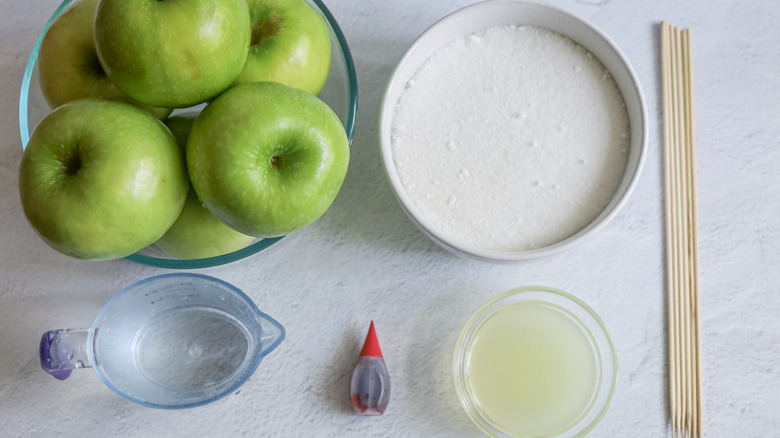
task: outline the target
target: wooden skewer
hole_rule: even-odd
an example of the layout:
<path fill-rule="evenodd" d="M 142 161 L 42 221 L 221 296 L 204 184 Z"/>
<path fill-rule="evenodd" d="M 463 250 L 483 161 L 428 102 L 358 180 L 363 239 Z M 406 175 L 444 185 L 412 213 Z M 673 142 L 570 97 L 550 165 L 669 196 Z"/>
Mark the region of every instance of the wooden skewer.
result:
<path fill-rule="evenodd" d="M 669 28 L 669 37 L 670 42 L 670 68 L 672 73 L 669 84 L 670 92 L 672 97 L 670 107 L 672 135 L 669 152 L 672 170 L 669 184 L 672 201 L 672 209 L 670 213 L 672 217 L 673 250 L 670 269 L 673 280 L 673 299 L 676 311 L 673 323 L 676 336 L 674 340 L 677 360 L 673 367 L 677 382 L 677 393 L 673 396 L 678 407 L 675 413 L 677 422 L 677 435 L 682 436 L 679 432 L 685 430 L 685 414 L 684 395 L 686 387 L 685 377 L 682 372 L 683 356 L 684 349 L 683 344 L 684 338 L 682 322 L 682 316 L 683 308 L 679 291 L 682 283 L 681 278 L 680 261 L 682 236 L 679 213 L 679 156 L 677 152 L 679 148 L 679 116 L 678 67 L 677 63 L 678 57 L 676 35 L 673 28 Z"/>
<path fill-rule="evenodd" d="M 671 200 L 669 183 L 671 179 L 671 158 L 668 152 L 668 146 L 671 142 L 672 123 L 671 114 L 669 110 L 672 98 L 669 83 L 671 75 L 670 60 L 669 24 L 665 20 L 662 24 L 662 69 L 664 121 L 664 143 L 665 147 L 664 160 L 665 201 L 665 227 L 666 231 L 665 235 L 666 259 L 671 260 L 674 255 L 672 247 L 674 240 L 673 236 L 672 217 L 667 213 L 671 211 Z M 670 292 L 667 301 L 667 317 L 668 323 L 669 397 L 671 427 L 674 435 L 678 424 L 677 383 L 676 366 L 677 358 L 676 341 L 677 337 L 674 323 L 677 319 L 676 314 L 676 304 Z M 667 291 L 671 291 L 673 287 L 673 274 L 667 271 L 666 282 Z"/>
<path fill-rule="evenodd" d="M 664 163 L 666 226 L 667 292 L 667 312 L 669 331 L 669 400 L 672 435 L 676 437 L 702 437 L 701 335 L 699 279 L 698 226 L 696 197 L 694 112 L 693 107 L 691 33 L 689 29 L 681 30 L 663 21 L 662 26 L 662 63 L 664 126 Z"/>
<path fill-rule="evenodd" d="M 677 28 L 672 28 L 672 64 L 674 76 L 672 78 L 673 107 L 672 109 L 674 125 L 674 140 L 672 154 L 674 158 L 673 175 L 674 179 L 672 185 L 675 200 L 674 209 L 675 225 L 677 230 L 675 267 L 677 277 L 675 298 L 678 302 L 678 358 L 677 371 L 681 383 L 678 398 L 681 408 L 682 431 L 686 430 L 688 409 L 687 396 L 689 385 L 688 376 L 685 372 L 685 365 L 687 358 L 687 327 L 685 323 L 687 319 L 685 315 L 687 308 L 684 298 L 684 289 L 686 282 L 684 267 L 685 261 L 684 255 L 685 229 L 683 223 L 684 219 L 681 215 L 682 193 L 682 183 L 681 142 L 683 127 L 681 122 L 680 81 L 680 57 L 679 32 Z"/>
<path fill-rule="evenodd" d="M 692 220 L 691 227 L 692 235 L 691 242 L 692 248 L 691 252 L 692 272 L 693 328 L 695 335 L 693 340 L 695 347 L 692 362 L 696 386 L 694 411 L 696 415 L 694 429 L 696 436 L 701 436 L 702 424 L 703 391 L 701 381 L 701 332 L 700 309 L 699 260 L 697 194 L 696 186 L 695 159 L 695 134 L 693 88 L 693 73 L 691 32 L 688 28 L 684 33 L 687 53 L 686 60 L 688 68 L 686 79 L 686 101 L 688 105 L 687 116 L 690 172 L 689 179 L 691 215 Z"/>
<path fill-rule="evenodd" d="M 687 154 L 689 146 L 687 142 L 687 135 L 688 127 L 686 118 L 687 106 L 687 100 L 685 96 L 686 58 L 682 32 L 675 28 L 680 60 L 678 81 L 680 113 L 683 129 L 680 133 L 681 137 L 679 152 L 681 161 L 684 165 L 680 170 L 682 180 L 681 209 L 679 213 L 682 217 L 683 229 L 684 282 L 681 291 L 683 296 L 685 335 L 684 334 L 685 352 L 684 375 L 687 383 L 685 404 L 686 412 L 685 425 L 690 435 L 692 435 L 693 403 L 693 387 L 695 383 L 692 378 L 693 372 L 691 365 L 691 360 L 693 356 L 691 313 L 690 287 L 691 283 L 690 242 L 690 219 L 689 176 L 690 165 Z"/>
<path fill-rule="evenodd" d="M 662 21 L 662 57 L 663 85 L 664 129 L 664 143 L 665 147 L 664 160 L 665 200 L 666 219 L 665 224 L 666 228 L 667 292 L 676 289 L 676 273 L 675 246 L 677 241 L 676 234 L 676 226 L 673 226 L 672 209 L 671 183 L 672 179 L 672 157 L 669 152 L 674 130 L 671 109 L 673 97 L 670 84 L 671 78 L 671 47 L 668 23 Z M 678 388 L 679 386 L 677 368 L 678 353 L 677 348 L 677 329 L 676 325 L 678 308 L 675 296 L 670 292 L 667 299 L 668 314 L 669 393 L 670 414 L 673 437 L 680 423 L 679 414 Z"/>
<path fill-rule="evenodd" d="M 691 385 L 692 387 L 690 360 L 691 355 L 690 334 L 689 266 L 688 249 L 689 234 L 686 196 L 687 190 L 686 186 L 687 174 L 685 148 L 685 134 L 686 128 L 684 116 L 684 109 L 685 103 L 683 97 L 684 56 L 680 28 L 674 28 L 673 43 L 676 64 L 675 75 L 675 118 L 679 121 L 676 133 L 677 137 L 677 147 L 675 151 L 677 155 L 677 195 L 678 199 L 677 208 L 678 224 L 680 231 L 679 252 L 678 256 L 680 273 L 680 281 L 679 290 L 681 305 L 681 347 L 683 359 L 680 363 L 683 383 L 683 391 L 681 395 L 683 406 L 683 420 L 684 430 L 690 430 L 691 402 Z"/>

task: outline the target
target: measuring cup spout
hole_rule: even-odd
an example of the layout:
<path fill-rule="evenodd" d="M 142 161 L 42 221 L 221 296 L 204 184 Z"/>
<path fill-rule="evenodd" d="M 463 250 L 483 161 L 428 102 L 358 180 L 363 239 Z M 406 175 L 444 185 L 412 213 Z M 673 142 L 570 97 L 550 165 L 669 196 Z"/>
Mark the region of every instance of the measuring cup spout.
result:
<path fill-rule="evenodd" d="M 278 322 L 269 316 L 261 312 L 256 317 L 260 325 L 261 331 L 259 338 L 260 344 L 261 355 L 264 356 L 268 354 L 276 348 L 283 340 L 286 334 L 284 327 Z"/>
<path fill-rule="evenodd" d="M 60 329 L 49 331 L 43 334 L 40 342 L 39 353 L 42 369 L 60 381 L 68 378 L 74 369 L 86 368 L 91 367 L 88 356 L 88 329 Z"/>

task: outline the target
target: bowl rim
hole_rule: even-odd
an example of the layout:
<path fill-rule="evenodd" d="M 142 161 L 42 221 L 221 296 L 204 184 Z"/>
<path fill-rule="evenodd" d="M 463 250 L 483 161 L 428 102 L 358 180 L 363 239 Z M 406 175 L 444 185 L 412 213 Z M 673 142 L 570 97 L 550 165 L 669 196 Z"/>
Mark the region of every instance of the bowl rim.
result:
<path fill-rule="evenodd" d="M 381 156 L 386 177 L 399 204 L 404 212 L 420 231 L 441 247 L 455 254 L 478 260 L 496 263 L 514 263 L 552 255 L 576 245 L 590 237 L 610 222 L 624 206 L 635 187 L 642 172 L 647 153 L 648 133 L 648 114 L 643 89 L 636 73 L 625 55 L 609 36 L 589 21 L 563 9 L 541 1 L 513 0 L 485 0 L 462 8 L 448 14 L 431 25 L 413 41 L 394 69 L 384 91 L 380 108 L 378 136 Z M 451 21 L 495 5 L 513 5 L 519 8 L 533 8 L 557 15 L 562 19 L 575 22 L 594 35 L 613 54 L 627 75 L 629 90 L 619 88 L 625 102 L 627 91 L 635 94 L 638 116 L 636 120 L 630 117 L 630 108 L 627 108 L 633 138 L 634 128 L 639 133 L 637 141 L 632 140 L 625 172 L 615 195 L 596 218 L 573 235 L 545 247 L 518 251 L 503 251 L 484 249 L 451 240 L 439 234 L 426 218 L 422 211 L 416 207 L 405 191 L 395 168 L 390 133 L 396 101 L 390 100 L 397 87 L 403 87 L 400 76 L 414 52 L 441 27 Z M 578 44 L 587 48 L 586 44 L 567 35 L 563 35 Z M 462 31 L 459 36 L 465 36 L 470 32 Z M 540 27 L 537 23 L 528 25 Z M 636 160 L 630 159 L 636 153 Z M 548 29 L 554 32 L 562 33 L 553 29 Z"/>
<path fill-rule="evenodd" d="M 462 328 L 454 349 L 452 369 L 456 393 L 461 406 L 472 421 L 487 435 L 495 437 L 510 436 L 495 433 L 503 433 L 470 406 L 472 401 L 466 388 L 467 384 L 464 376 L 466 365 L 464 357 L 474 335 L 482 323 L 507 305 L 518 302 L 534 300 L 549 304 L 555 304 L 549 299 L 541 297 L 522 299 L 515 299 L 519 296 L 533 294 L 541 294 L 561 299 L 573 308 L 582 311 L 588 322 L 582 321 L 573 314 L 569 315 L 572 320 L 577 322 L 594 338 L 593 330 L 599 330 L 595 335 L 601 337 L 603 351 L 599 349 L 598 342 L 592 339 L 600 364 L 600 380 L 594 394 L 596 398 L 601 391 L 607 389 L 605 398 L 601 398 L 603 405 L 599 405 L 597 399 L 592 399 L 590 409 L 567 430 L 562 431 L 561 435 L 569 433 L 577 426 L 583 423 L 589 413 L 594 409 L 598 409 L 591 421 L 573 436 L 580 437 L 584 436 L 596 427 L 606 414 L 610 406 L 617 386 L 619 367 L 616 349 L 612 338 L 603 321 L 595 311 L 586 303 L 572 294 L 556 288 L 538 285 L 530 285 L 512 288 L 493 296 L 480 305 L 470 316 Z M 606 358 L 609 363 L 601 363 Z M 572 309 L 564 308 L 568 313 Z M 611 375 L 605 374 L 611 369 Z M 503 301 L 507 302 L 499 305 Z"/>
<path fill-rule="evenodd" d="M 281 240 L 284 236 L 269 238 L 263 238 L 241 249 L 225 254 L 208 258 L 190 259 L 161 258 L 139 253 L 128 255 L 125 259 L 141 264 L 155 267 L 173 269 L 194 269 L 218 266 L 243 259 L 266 249 Z M 356 70 L 352 54 L 345 36 L 341 28 L 333 15 L 322 0 L 306 0 L 314 5 L 325 19 L 331 30 L 343 59 L 347 77 L 349 97 L 345 130 L 350 147 L 354 137 L 358 105 L 358 84 Z M 45 24 L 38 36 L 31 51 L 23 74 L 19 98 L 19 127 L 22 149 L 25 149 L 30 139 L 30 129 L 27 118 L 28 114 L 28 97 L 33 74 L 41 44 L 46 32 L 52 24 L 70 5 L 79 0 L 62 0 Z"/>

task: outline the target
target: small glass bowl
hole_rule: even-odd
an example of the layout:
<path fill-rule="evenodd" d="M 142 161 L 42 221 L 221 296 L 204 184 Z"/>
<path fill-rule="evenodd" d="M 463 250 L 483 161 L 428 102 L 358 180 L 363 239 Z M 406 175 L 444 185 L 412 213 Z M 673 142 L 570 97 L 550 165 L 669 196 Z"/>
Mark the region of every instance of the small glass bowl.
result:
<path fill-rule="evenodd" d="M 319 95 L 320 99 L 327 103 L 340 118 L 351 145 L 355 128 L 358 98 L 358 88 L 356 72 L 351 53 L 344 35 L 336 20 L 321 0 L 309 0 L 310 4 L 323 16 L 327 24 L 331 40 L 331 64 L 328 79 Z M 67 9 L 76 0 L 64 0 L 55 11 L 39 34 L 27 63 L 22 82 L 19 105 L 19 126 L 23 150 L 29 142 L 31 132 L 43 118 L 51 111 L 42 94 L 38 80 L 38 66 L 37 59 L 43 37 L 55 19 Z M 230 253 L 213 257 L 187 260 L 172 258 L 153 245 L 125 258 L 134 262 L 157 267 L 175 269 L 190 269 L 216 266 L 239 260 L 261 251 L 280 241 L 282 237 L 258 239 L 246 247 Z M 173 112 L 191 112 L 193 109 L 183 109 Z"/>
<path fill-rule="evenodd" d="M 596 362 L 596 379 L 593 393 L 587 406 L 575 421 L 562 430 L 551 435 L 533 436 L 537 438 L 583 437 L 596 426 L 606 414 L 616 387 L 618 372 L 617 356 L 610 336 L 601 319 L 587 304 L 570 294 L 554 288 L 542 286 L 528 286 L 510 290 L 493 297 L 476 310 L 465 325 L 457 342 L 454 354 L 453 369 L 456 391 L 461 405 L 473 422 L 490 437 L 511 437 L 520 438 L 524 435 L 513 435 L 491 420 L 485 410 L 480 407 L 470 383 L 471 351 L 485 322 L 506 306 L 523 302 L 536 302 L 553 309 L 565 317 L 585 335 Z"/>

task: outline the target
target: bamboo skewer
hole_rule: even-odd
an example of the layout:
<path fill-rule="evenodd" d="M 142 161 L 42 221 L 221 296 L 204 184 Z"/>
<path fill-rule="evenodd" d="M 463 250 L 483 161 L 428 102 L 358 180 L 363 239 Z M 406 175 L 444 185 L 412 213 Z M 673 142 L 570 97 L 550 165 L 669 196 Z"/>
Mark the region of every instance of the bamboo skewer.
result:
<path fill-rule="evenodd" d="M 669 367 L 669 398 L 671 423 L 673 434 L 680 422 L 678 416 L 678 409 L 679 403 L 677 399 L 679 382 L 677 381 L 678 375 L 672 371 L 676 369 L 671 364 L 676 364 L 678 355 L 677 348 L 677 308 L 675 297 L 669 294 L 667 302 L 668 333 L 669 339 L 668 345 Z M 662 65 L 664 124 L 664 144 L 668 145 L 672 142 L 673 121 L 670 109 L 672 100 L 670 83 L 671 77 L 670 43 L 665 22 L 662 26 Z M 666 260 L 673 260 L 676 252 L 673 248 L 677 241 L 675 234 L 676 228 L 673 224 L 672 216 L 668 212 L 665 216 L 666 242 Z M 665 151 L 664 158 L 665 204 L 665 212 L 671 211 L 670 183 L 672 179 L 672 155 Z M 675 279 L 676 272 L 667 270 L 667 292 L 676 288 Z M 671 265 L 675 266 L 676 262 L 672 261 Z"/>
<path fill-rule="evenodd" d="M 682 30 L 662 21 L 662 64 L 664 127 L 664 158 L 666 247 L 667 273 L 666 284 L 668 296 L 667 300 L 669 373 L 669 402 L 672 437 L 702 437 L 701 340 L 700 332 L 698 226 L 696 198 L 695 155 L 695 138 L 692 81 L 691 42 L 690 29 Z"/>
<path fill-rule="evenodd" d="M 692 296 L 694 303 L 692 321 L 695 336 L 693 340 L 696 347 L 694 351 L 695 355 L 692 362 L 695 372 L 694 377 L 698 383 L 696 387 L 694 413 L 696 414 L 694 428 L 696 434 L 701 437 L 702 423 L 702 399 L 703 389 L 701 383 L 701 332 L 700 309 L 699 266 L 698 221 L 697 198 L 695 164 L 696 160 L 695 149 L 695 134 L 693 88 L 693 72 L 691 48 L 692 46 L 690 30 L 685 30 L 684 37 L 686 41 L 688 73 L 686 79 L 688 111 L 686 113 L 688 126 L 689 160 L 691 164 L 690 183 L 690 205 L 692 221 L 691 225 L 692 235 L 691 243 L 692 247 L 691 251 L 692 275 Z"/>

